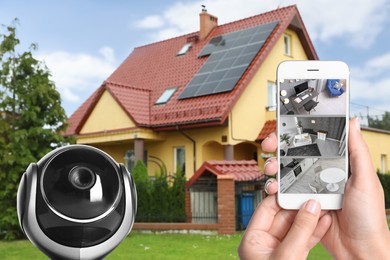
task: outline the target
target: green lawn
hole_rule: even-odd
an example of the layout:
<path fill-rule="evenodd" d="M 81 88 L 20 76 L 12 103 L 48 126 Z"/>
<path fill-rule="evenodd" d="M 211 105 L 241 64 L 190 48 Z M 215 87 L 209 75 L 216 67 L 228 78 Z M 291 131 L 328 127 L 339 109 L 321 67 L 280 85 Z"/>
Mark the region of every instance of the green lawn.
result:
<path fill-rule="evenodd" d="M 238 259 L 237 252 L 237 247 L 243 234 L 229 235 L 206 235 L 184 234 L 145 234 L 134 232 L 127 238 L 105 259 L 114 259 Z M 0 253 L 1 259 L 5 259 L 9 260 L 14 259 L 48 259 L 27 240 L 18 241 L 8 242 L 0 241 Z M 311 251 L 308 259 L 331 259 L 321 246 L 318 245 Z"/>

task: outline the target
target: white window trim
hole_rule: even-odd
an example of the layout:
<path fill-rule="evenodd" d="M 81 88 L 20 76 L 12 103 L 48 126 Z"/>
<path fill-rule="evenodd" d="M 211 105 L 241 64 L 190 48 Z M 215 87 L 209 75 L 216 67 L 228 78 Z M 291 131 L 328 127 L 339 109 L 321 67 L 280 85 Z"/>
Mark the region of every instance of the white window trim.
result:
<path fill-rule="evenodd" d="M 291 37 L 292 38 L 290 34 L 285 33 L 283 37 L 283 41 L 284 45 L 283 44 L 284 50 L 284 55 L 288 56 L 292 56 L 292 41 Z M 287 38 L 287 43 L 286 41 Z"/>
<path fill-rule="evenodd" d="M 276 83 L 272 81 L 267 81 L 267 110 L 270 111 L 275 111 L 276 109 L 277 102 L 276 101 Z M 274 97 L 274 99 L 271 104 L 269 99 L 270 95 L 272 97 Z M 271 93 L 269 93 L 269 88 L 272 83 L 272 86 Z"/>
<path fill-rule="evenodd" d="M 177 150 L 180 149 L 184 149 L 184 154 L 186 150 L 185 146 L 175 146 L 174 149 L 174 155 L 173 153 L 174 159 L 174 167 L 173 172 L 177 173 L 176 172 L 177 166 Z M 185 157 L 184 160 L 185 162 Z"/>

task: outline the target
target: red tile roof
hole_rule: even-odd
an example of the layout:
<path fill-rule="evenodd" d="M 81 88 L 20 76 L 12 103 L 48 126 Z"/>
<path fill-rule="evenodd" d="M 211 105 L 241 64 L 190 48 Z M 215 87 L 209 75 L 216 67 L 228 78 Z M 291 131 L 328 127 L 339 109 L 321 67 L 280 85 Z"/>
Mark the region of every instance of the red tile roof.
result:
<path fill-rule="evenodd" d="M 258 136 L 256 140 L 258 142 L 260 142 L 266 138 L 270 133 L 275 132 L 276 132 L 276 120 L 268 120 L 264 125 Z"/>
<path fill-rule="evenodd" d="M 200 177 L 206 172 L 209 172 L 217 176 L 220 175 L 229 175 L 233 176 L 234 180 L 238 182 L 245 181 L 251 181 L 263 179 L 264 175 L 261 171 L 256 161 L 252 160 L 228 160 L 230 161 L 224 160 L 220 161 L 212 160 L 211 161 L 207 161 L 203 163 L 203 164 L 187 182 L 186 185 L 188 187 L 195 183 L 196 180 Z"/>
<path fill-rule="evenodd" d="M 177 53 L 187 41 L 188 38 L 195 38 L 199 32 L 192 33 L 163 41 L 135 48 L 131 54 L 89 99 L 71 115 L 66 135 L 73 135 L 78 134 L 104 89 L 108 89 L 114 97 L 138 126 L 154 128 L 167 128 L 179 125 L 214 124 L 223 124 L 231 110 L 243 91 L 285 30 L 289 28 L 297 31 L 309 59 L 317 59 L 317 55 L 309 38 L 297 8 L 294 5 L 215 27 L 205 40 L 194 42 L 192 48 L 184 55 L 176 56 Z M 223 34 L 271 22 L 276 20 L 280 21 L 255 58 L 233 90 L 229 92 L 193 98 L 178 100 L 177 98 L 192 78 L 198 71 L 207 59 L 207 57 L 198 58 L 198 54 L 210 39 Z M 178 86 L 178 89 L 170 101 L 162 105 L 154 105 L 166 88 Z"/>

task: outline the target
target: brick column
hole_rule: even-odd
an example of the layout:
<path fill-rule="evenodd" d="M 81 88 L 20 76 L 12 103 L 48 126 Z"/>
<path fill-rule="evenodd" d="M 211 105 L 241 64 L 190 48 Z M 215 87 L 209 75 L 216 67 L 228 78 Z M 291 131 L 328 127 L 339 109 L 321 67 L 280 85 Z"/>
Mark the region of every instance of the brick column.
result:
<path fill-rule="evenodd" d="M 218 201 L 218 234 L 235 234 L 235 186 L 234 177 L 230 175 L 218 175 L 217 179 Z"/>
<path fill-rule="evenodd" d="M 192 223 L 192 219 L 191 204 L 191 197 L 189 189 L 187 189 L 185 193 L 185 209 L 186 219 L 186 223 Z"/>

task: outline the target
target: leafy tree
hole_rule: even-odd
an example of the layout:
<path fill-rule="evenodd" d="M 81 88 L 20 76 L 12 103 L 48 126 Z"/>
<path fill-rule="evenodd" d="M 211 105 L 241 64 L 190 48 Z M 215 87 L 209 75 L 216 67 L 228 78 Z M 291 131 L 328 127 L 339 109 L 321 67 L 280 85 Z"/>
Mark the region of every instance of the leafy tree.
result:
<path fill-rule="evenodd" d="M 20 41 L 16 35 L 16 18 L 11 25 L 2 27 L 0 33 L 0 202 L 0 238 L 10 239 L 19 238 L 22 234 L 19 227 L 16 211 L 16 193 L 21 176 L 29 164 L 38 160 L 48 152 L 65 141 L 61 134 L 65 128 L 66 116 L 65 112 L 61 105 L 60 95 L 54 84 L 49 78 L 50 74 L 45 64 L 35 59 L 32 53 L 38 47 L 33 43 L 27 51 L 18 52 Z"/>
<path fill-rule="evenodd" d="M 381 120 L 377 119 L 376 119 L 369 117 L 368 120 L 369 127 L 378 128 L 378 129 L 389 130 L 390 132 L 390 112 L 385 112 Z"/>

